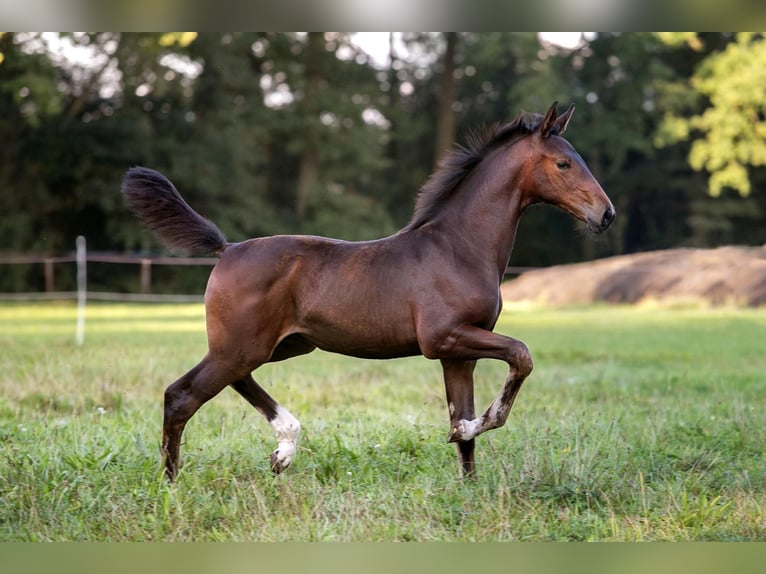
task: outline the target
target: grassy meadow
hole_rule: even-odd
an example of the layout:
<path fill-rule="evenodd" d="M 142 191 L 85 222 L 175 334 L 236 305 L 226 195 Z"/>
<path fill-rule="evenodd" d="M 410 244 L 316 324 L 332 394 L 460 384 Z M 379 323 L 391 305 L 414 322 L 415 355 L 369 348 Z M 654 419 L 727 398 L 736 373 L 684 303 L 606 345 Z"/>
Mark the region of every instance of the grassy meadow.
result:
<path fill-rule="evenodd" d="M 766 540 L 766 310 L 599 307 L 563 310 L 520 309 L 504 311 L 497 330 L 524 340 L 532 351 L 536 367 L 520 394 L 506 426 L 477 438 L 478 480 L 460 479 L 453 445 L 446 444 L 448 417 L 438 363 L 421 358 L 365 362 L 320 352 L 258 369 L 255 378 L 304 424 L 297 460 L 282 476 L 273 477 L 267 459 L 276 442 L 269 424 L 229 388 L 201 409 L 187 426 L 177 486 L 164 482 L 158 453 L 164 387 L 202 358 L 206 348 L 202 305 L 89 305 L 84 347 L 74 346 L 75 309 L 71 303 L 0 304 L 0 541 L 86 540 L 139 541 L 228 540 L 291 541 L 501 541 Z M 504 382 L 505 365 L 483 360 L 477 370 L 477 409 L 483 410 Z"/>

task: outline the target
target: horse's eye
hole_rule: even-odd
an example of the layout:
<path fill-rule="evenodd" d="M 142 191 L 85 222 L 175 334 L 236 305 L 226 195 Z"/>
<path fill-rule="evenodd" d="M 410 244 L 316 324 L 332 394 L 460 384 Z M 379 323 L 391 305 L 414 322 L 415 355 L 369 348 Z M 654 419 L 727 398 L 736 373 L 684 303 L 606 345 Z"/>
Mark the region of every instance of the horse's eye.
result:
<path fill-rule="evenodd" d="M 567 160 L 563 160 L 561 161 L 557 161 L 556 164 L 557 168 L 561 170 L 565 170 L 569 169 L 571 165 L 569 161 Z"/>

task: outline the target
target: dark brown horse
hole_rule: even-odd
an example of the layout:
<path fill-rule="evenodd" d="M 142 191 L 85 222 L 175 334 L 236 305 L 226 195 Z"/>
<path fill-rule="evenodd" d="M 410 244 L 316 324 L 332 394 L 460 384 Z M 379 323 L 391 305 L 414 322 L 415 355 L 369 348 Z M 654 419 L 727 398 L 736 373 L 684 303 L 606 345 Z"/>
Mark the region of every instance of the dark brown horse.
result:
<path fill-rule="evenodd" d="M 310 236 L 273 236 L 229 244 L 216 226 L 192 210 L 166 178 L 154 170 L 138 167 L 128 170 L 121 188 L 132 211 L 169 246 L 197 254 L 216 254 L 221 259 L 210 275 L 205 295 L 208 353 L 199 363 L 165 390 L 162 447 L 167 475 L 172 481 L 178 473 L 180 443 L 185 424 L 201 406 L 229 385 L 262 413 L 276 431 L 278 446 L 269 459 L 274 473 L 282 472 L 294 459 L 300 423 L 259 386 L 250 374 L 261 365 L 311 352 L 316 348 L 357 357 L 383 359 L 416 355 L 441 360 L 450 420 L 449 442 L 457 442 L 459 463 L 465 475 L 474 472 L 474 438 L 504 424 L 521 385 L 532 369 L 532 359 L 524 342 L 492 332 L 501 309 L 500 283 L 511 253 L 519 218 L 528 206 L 541 202 L 555 205 L 580 220 L 595 234 L 607 229 L 615 217 L 614 207 L 575 149 L 561 137 L 573 113 L 573 105 L 559 117 L 555 102 L 545 115 L 521 113 L 512 122 L 497 126 L 447 155 L 420 192 L 411 222 L 392 236 L 373 241 L 349 242 Z M 507 363 L 510 369 L 504 387 L 485 411 L 477 418 L 474 405 L 473 374 L 477 359 L 496 358 Z"/>

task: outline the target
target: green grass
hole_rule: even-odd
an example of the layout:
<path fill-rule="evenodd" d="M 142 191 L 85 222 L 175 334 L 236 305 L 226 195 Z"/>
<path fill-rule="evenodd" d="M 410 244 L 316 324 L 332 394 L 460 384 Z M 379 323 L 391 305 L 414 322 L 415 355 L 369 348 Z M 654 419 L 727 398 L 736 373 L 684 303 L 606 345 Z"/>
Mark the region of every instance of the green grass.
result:
<path fill-rule="evenodd" d="M 525 340 L 532 351 L 536 367 L 520 394 L 506 426 L 477 438 L 478 481 L 460 480 L 453 446 L 446 444 L 448 421 L 438 363 L 421 358 L 367 362 L 318 352 L 258 370 L 255 377 L 304 424 L 298 455 L 291 469 L 277 478 L 270 474 L 267 457 L 276 444 L 269 424 L 228 388 L 194 417 L 186 429 L 181 472 L 176 487 L 163 481 L 158 452 L 163 388 L 196 363 L 206 349 L 202 306 L 96 305 L 89 307 L 85 346 L 74 346 L 74 307 L 69 304 L 0 305 L 0 540 L 421 540 L 766 540 L 766 347 L 766 310 L 723 310 L 607 308 L 505 311 L 497 330 Z M 477 368 L 477 407 L 483 410 L 504 382 L 505 366 L 486 360 Z"/>

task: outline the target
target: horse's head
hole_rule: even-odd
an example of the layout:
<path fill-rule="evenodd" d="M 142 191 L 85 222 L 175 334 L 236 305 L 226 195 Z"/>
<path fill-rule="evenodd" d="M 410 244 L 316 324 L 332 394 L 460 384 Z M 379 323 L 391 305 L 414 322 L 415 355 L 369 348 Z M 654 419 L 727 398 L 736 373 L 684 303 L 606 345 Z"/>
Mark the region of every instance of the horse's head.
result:
<path fill-rule="evenodd" d="M 573 103 L 561 116 L 557 115 L 557 102 L 554 102 L 537 129 L 532 133 L 521 183 L 527 205 L 542 202 L 554 205 L 569 213 L 586 224 L 591 231 L 600 233 L 608 228 L 615 219 L 616 213 L 613 205 L 580 156 L 569 142 L 561 136 L 568 124 L 574 111 Z"/>

